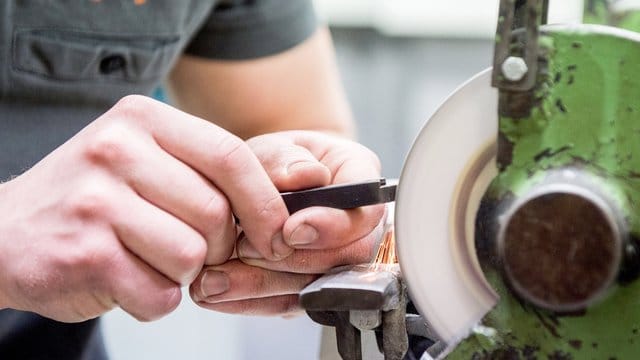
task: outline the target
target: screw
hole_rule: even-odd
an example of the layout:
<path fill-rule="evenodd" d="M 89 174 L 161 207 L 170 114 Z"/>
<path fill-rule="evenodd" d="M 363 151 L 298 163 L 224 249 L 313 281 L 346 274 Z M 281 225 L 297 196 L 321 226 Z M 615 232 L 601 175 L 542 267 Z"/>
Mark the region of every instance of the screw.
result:
<path fill-rule="evenodd" d="M 506 79 L 513 82 L 521 80 L 526 74 L 528 70 L 526 63 L 521 57 L 510 56 L 503 62 L 501 67 L 502 73 Z"/>

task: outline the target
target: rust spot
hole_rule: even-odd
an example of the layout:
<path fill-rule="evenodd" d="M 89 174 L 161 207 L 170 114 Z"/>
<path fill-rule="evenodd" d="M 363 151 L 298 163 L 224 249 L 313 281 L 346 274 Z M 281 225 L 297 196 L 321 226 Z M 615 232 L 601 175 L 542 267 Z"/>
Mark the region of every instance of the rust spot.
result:
<path fill-rule="evenodd" d="M 538 358 L 539 347 L 530 345 L 525 345 L 525 347 L 519 348 L 508 346 L 489 351 L 485 350 L 475 352 L 472 356 L 470 360 L 537 360 Z"/>
<path fill-rule="evenodd" d="M 586 315 L 586 309 L 581 309 L 579 310 L 571 311 L 567 311 L 559 312 L 555 313 L 556 317 L 581 317 Z"/>
<path fill-rule="evenodd" d="M 556 106 L 562 113 L 566 113 L 567 111 L 567 110 L 561 99 L 557 99 L 555 103 Z"/>
<path fill-rule="evenodd" d="M 570 354 L 559 351 L 555 351 L 555 352 L 549 355 L 548 358 L 550 360 L 572 360 L 573 358 Z"/>
<path fill-rule="evenodd" d="M 624 250 L 622 262 L 619 274 L 618 275 L 618 281 L 622 286 L 629 284 L 634 280 L 637 279 L 640 274 L 640 238 L 634 234 L 629 234 L 628 240 Z M 637 334 L 638 329 L 634 329 L 634 334 Z"/>
<path fill-rule="evenodd" d="M 572 65 L 567 66 L 567 70 L 570 71 L 575 71 L 577 69 L 577 65 L 574 64 Z"/>
<path fill-rule="evenodd" d="M 544 158 L 550 158 L 560 153 L 568 150 L 572 148 L 570 147 L 572 146 L 566 145 L 552 152 L 551 148 L 545 148 L 545 149 L 534 156 L 534 162 L 538 162 Z"/>
<path fill-rule="evenodd" d="M 538 319 L 539 319 L 541 324 L 548 330 L 550 334 L 557 338 L 561 338 L 557 330 L 556 326 L 548 321 L 548 318 L 546 318 L 538 311 L 534 311 L 534 313 Z"/>
<path fill-rule="evenodd" d="M 524 346 L 521 352 L 525 360 L 533 360 L 537 359 L 536 353 L 539 351 L 539 348 L 535 346 L 527 345 L 525 346 Z"/>
<path fill-rule="evenodd" d="M 577 49 L 582 48 L 582 43 L 578 42 L 574 42 L 571 44 L 572 48 L 573 48 Z"/>
<path fill-rule="evenodd" d="M 554 77 L 554 81 L 555 83 L 559 83 L 562 77 L 562 74 L 559 72 L 557 72 Z"/>
<path fill-rule="evenodd" d="M 581 349 L 582 345 L 582 341 L 580 340 L 571 340 L 568 342 L 570 346 L 577 350 Z"/>
<path fill-rule="evenodd" d="M 498 145 L 497 164 L 500 171 L 504 171 L 512 162 L 513 159 L 514 143 L 507 138 L 501 130 L 498 134 Z"/>
<path fill-rule="evenodd" d="M 500 348 L 489 352 L 485 350 L 481 352 L 477 352 L 472 355 L 471 360 L 521 360 L 519 352 L 516 348 L 512 347 L 508 347 L 504 348 Z"/>

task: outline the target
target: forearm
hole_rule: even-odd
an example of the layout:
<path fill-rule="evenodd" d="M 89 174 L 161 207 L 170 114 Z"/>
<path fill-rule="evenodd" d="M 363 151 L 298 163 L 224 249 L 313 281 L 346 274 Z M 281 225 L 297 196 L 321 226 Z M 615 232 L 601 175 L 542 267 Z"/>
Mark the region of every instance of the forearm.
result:
<path fill-rule="evenodd" d="M 188 56 L 181 59 L 170 76 L 168 87 L 171 98 L 177 106 L 188 112 L 209 120 L 246 139 L 261 134 L 284 130 L 299 129 L 324 131 L 350 137 L 354 136 L 353 119 L 339 77 L 330 35 L 327 29 L 321 29 L 305 42 L 281 54 L 259 59 L 243 61 L 216 61 Z"/>

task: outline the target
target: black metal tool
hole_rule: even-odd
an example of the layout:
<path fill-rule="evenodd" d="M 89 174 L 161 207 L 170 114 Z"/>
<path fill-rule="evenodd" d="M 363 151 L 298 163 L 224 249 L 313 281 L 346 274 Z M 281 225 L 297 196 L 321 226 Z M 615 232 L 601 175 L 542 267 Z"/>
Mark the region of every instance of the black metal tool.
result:
<path fill-rule="evenodd" d="M 365 206 L 395 201 L 396 184 L 387 184 L 387 179 L 381 178 L 362 182 L 333 185 L 297 191 L 280 193 L 288 209 L 290 214 L 305 208 L 315 206 L 320 206 L 341 209 L 350 209 Z"/>

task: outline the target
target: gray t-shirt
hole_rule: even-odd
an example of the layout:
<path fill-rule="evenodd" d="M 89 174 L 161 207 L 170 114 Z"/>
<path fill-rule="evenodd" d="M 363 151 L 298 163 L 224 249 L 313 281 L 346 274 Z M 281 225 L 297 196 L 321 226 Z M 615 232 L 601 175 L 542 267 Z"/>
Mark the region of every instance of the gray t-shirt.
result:
<path fill-rule="evenodd" d="M 7 0 L 0 2 L 0 125 L 0 180 L 22 172 L 111 106 L 120 98 L 128 94 L 149 94 L 164 78 L 181 53 L 186 52 L 195 55 L 219 59 L 244 59 L 276 53 L 299 43 L 313 31 L 315 22 L 312 6 L 308 0 L 106 0 L 60 1 L 34 0 L 28 1 Z"/>
<path fill-rule="evenodd" d="M 309 0 L 89 0 L 60 1 L 40 0 L 2 0 L 0 4 L 0 151 L 0 181 L 23 172 L 109 108 L 120 98 L 129 94 L 149 94 L 158 87 L 181 54 L 186 53 L 207 58 L 235 60 L 259 57 L 281 52 L 301 42 L 312 33 L 316 25 L 312 6 Z M 0 359 L 102 359 L 106 357 L 96 320 L 77 324 L 63 324 L 32 314 L 3 309 L 0 313 Z"/>

